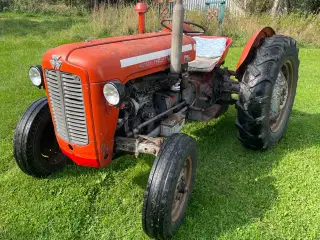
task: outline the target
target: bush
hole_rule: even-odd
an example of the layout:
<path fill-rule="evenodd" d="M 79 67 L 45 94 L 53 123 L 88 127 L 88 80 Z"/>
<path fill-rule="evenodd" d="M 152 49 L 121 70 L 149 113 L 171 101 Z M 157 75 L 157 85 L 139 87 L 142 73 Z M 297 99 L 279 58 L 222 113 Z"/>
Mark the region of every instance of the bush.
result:
<path fill-rule="evenodd" d="M 75 25 L 63 34 L 69 35 L 69 39 L 80 40 L 91 38 L 97 38 L 133 34 L 137 33 L 138 24 L 137 21 L 137 15 L 134 11 L 134 4 L 109 4 L 103 3 L 95 6 L 90 12 L 83 6 L 82 8 L 73 6 L 65 5 L 66 1 L 62 1 L 47 0 L 45 4 L 43 0 L 12 0 L 16 3 L 19 3 L 19 7 L 16 7 L 16 11 L 23 11 L 26 9 L 33 8 L 32 13 L 36 13 L 41 12 L 47 14 L 56 14 L 69 16 L 74 15 L 84 15 L 81 19 L 81 23 Z M 238 16 L 227 12 L 223 24 L 222 35 L 232 37 L 234 41 L 233 46 L 243 46 L 248 40 L 253 33 L 262 27 L 267 26 L 273 27 L 277 33 L 291 36 L 298 40 L 299 44 L 303 46 L 307 46 L 320 47 L 320 39 L 317 34 L 320 28 L 320 15 L 312 14 L 290 13 L 279 15 L 271 15 L 266 13 L 258 14 L 245 14 Z M 206 14 L 202 11 L 186 11 L 186 19 L 200 24 L 206 27 L 208 35 L 219 35 L 218 28 L 218 22 L 214 19 L 208 19 Z M 157 8 L 151 6 L 146 16 L 146 32 L 152 32 L 161 29 Z M 54 1 L 56 4 L 48 4 Z"/>
<path fill-rule="evenodd" d="M 302 46 L 311 46 L 320 47 L 320 40 L 318 36 L 318 29 L 320 29 L 320 15 L 311 14 L 307 15 L 296 14 L 294 13 L 273 16 L 269 14 L 256 14 L 252 15 L 248 14 L 236 16 L 227 12 L 223 24 L 222 35 L 232 37 L 234 41 L 234 46 L 243 46 L 254 33 L 262 27 L 267 26 L 273 27 L 278 34 L 282 34 L 294 37 Z M 89 29 L 93 30 L 93 36 L 97 37 L 125 35 L 137 33 L 137 22 L 136 13 L 133 11 L 134 5 L 112 5 L 104 4 L 95 8 L 93 12 L 89 15 Z M 207 35 L 218 35 L 218 22 L 214 19 L 208 19 L 206 15 L 201 11 L 186 11 L 186 20 L 192 21 L 204 26 L 207 30 Z M 148 32 L 155 31 L 161 29 L 160 22 L 158 16 L 157 9 L 151 7 L 146 17 L 146 27 Z"/>
<path fill-rule="evenodd" d="M 9 8 L 9 7 L 11 3 L 11 1 L 9 0 L 1 0 L 0 3 L 0 11 L 2 11 Z"/>
<path fill-rule="evenodd" d="M 136 2 L 136 0 L 0 0 L 0 11 L 5 7 L 9 8 L 14 11 L 25 12 L 38 12 L 47 13 L 50 7 L 57 10 L 55 13 L 60 13 L 61 8 L 71 9 L 77 12 L 83 12 L 83 10 L 89 11 L 93 9 L 95 5 L 106 4 L 106 3 L 111 4 L 116 4 L 114 3 L 120 4 Z M 59 5 L 61 7 L 55 7 Z M 63 9 L 63 14 L 65 11 Z M 54 11 L 49 11 L 52 12 Z"/>
<path fill-rule="evenodd" d="M 291 13 L 280 15 L 273 16 L 269 14 L 264 13 L 264 14 L 255 15 L 251 15 L 233 16 L 227 14 L 223 26 L 223 34 L 227 36 L 231 36 L 235 39 L 237 44 L 243 45 L 252 34 L 256 31 L 262 27 L 267 26 L 274 28 L 277 34 L 281 34 L 285 35 L 290 36 L 298 40 L 299 44 L 303 46 L 311 46 L 320 47 L 320 42 L 318 29 L 320 29 L 320 15 L 313 14 L 303 15 L 295 13 Z"/>
<path fill-rule="evenodd" d="M 318 14 L 320 11 L 320 0 L 234 0 L 237 4 L 237 5 L 246 11 L 250 13 L 255 13 L 253 14 L 269 12 L 272 10 L 276 13 L 281 13 L 285 12 L 290 13 L 296 12 L 303 13 L 309 13 Z"/>

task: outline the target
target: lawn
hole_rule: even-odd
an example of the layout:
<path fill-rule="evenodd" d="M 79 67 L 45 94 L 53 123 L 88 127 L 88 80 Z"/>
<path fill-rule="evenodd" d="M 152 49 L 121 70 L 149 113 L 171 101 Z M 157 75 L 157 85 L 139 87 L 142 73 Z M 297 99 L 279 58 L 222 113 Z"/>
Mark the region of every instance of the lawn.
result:
<path fill-rule="evenodd" d="M 147 239 L 142 230 L 141 221 L 141 211 L 144 191 L 153 161 L 153 157 L 143 156 L 138 160 L 130 156 L 121 157 L 104 169 L 93 169 L 69 165 L 61 172 L 42 180 L 32 178 L 22 173 L 15 164 L 12 152 L 12 138 L 15 127 L 22 113 L 31 102 L 44 95 L 43 91 L 32 86 L 28 78 L 27 72 L 30 65 L 41 63 L 41 56 L 48 49 L 63 43 L 81 39 L 81 35 L 73 34 L 68 30 L 77 28 L 83 19 L 24 17 L 9 14 L 0 16 L 0 202 L 0 239 Z M 319 67 L 320 49 L 300 49 L 301 65 L 297 96 L 287 132 L 283 140 L 273 149 L 263 152 L 258 152 L 245 149 L 237 141 L 235 123 L 236 112 L 233 106 L 224 116 L 206 123 L 188 122 L 183 131 L 197 139 L 199 150 L 199 159 L 195 186 L 185 221 L 173 239 L 320 239 L 320 107 L 320 71 Z M 228 67 L 234 67 L 241 52 L 241 48 L 232 48 L 227 59 Z"/>

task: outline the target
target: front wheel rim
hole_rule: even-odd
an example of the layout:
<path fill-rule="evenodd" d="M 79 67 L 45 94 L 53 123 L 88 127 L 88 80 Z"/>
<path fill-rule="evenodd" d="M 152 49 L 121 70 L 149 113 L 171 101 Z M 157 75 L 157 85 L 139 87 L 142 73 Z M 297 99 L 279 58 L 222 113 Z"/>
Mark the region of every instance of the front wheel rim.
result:
<path fill-rule="evenodd" d="M 270 105 L 270 109 L 269 118 L 270 128 L 272 132 L 276 132 L 280 129 L 283 124 L 285 118 L 285 114 L 288 104 L 290 98 L 292 94 L 293 70 L 292 62 L 288 60 L 282 67 L 279 73 L 275 84 L 273 90 Z"/>
<path fill-rule="evenodd" d="M 184 165 L 179 175 L 179 176 L 175 189 L 174 197 L 173 200 L 171 214 L 173 224 L 177 221 L 183 212 L 184 205 L 186 204 L 187 198 L 189 194 L 190 190 L 192 175 L 192 158 L 188 157 L 186 161 L 185 160 Z"/>
<path fill-rule="evenodd" d="M 39 144 L 40 156 L 42 160 L 43 161 L 51 165 L 53 165 L 60 164 L 63 160 L 60 155 L 62 154 L 55 136 L 54 128 L 51 121 L 45 125 L 45 126 L 42 132 L 41 133 Z"/>

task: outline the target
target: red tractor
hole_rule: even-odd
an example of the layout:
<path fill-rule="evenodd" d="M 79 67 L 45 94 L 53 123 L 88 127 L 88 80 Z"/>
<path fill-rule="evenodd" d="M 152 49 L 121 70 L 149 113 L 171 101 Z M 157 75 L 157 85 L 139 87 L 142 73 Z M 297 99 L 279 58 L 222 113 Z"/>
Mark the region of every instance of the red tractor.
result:
<path fill-rule="evenodd" d="M 197 24 L 184 21 L 184 10 L 181 0 L 177 0 L 174 7 L 172 24 L 166 20 L 162 22 L 163 30 L 159 32 L 95 40 L 61 46 L 45 52 L 41 66 L 32 66 L 29 71 L 30 79 L 35 86 L 45 89 L 47 96 L 37 100 L 25 111 L 16 128 L 14 138 L 14 153 L 17 164 L 23 172 L 35 177 L 45 177 L 63 168 L 69 159 L 81 166 L 100 168 L 107 166 L 121 153 L 152 154 L 156 156 L 149 178 L 145 193 L 142 214 L 142 226 L 147 235 L 153 238 L 169 238 L 182 222 L 194 183 L 197 163 L 197 143 L 191 136 L 179 133 L 187 120 L 208 121 L 221 115 L 228 109 L 229 105 L 235 104 L 238 112 L 236 123 L 240 143 L 251 149 L 267 149 L 277 143 L 284 135 L 292 109 L 297 87 L 299 62 L 296 41 L 292 38 L 276 34 L 272 28 L 268 27 L 259 30 L 249 41 L 244 49 L 235 72 L 222 67 L 232 39 L 224 37 L 204 36 L 205 29 Z M 233 94 L 238 94 L 238 101 L 233 98 Z"/>

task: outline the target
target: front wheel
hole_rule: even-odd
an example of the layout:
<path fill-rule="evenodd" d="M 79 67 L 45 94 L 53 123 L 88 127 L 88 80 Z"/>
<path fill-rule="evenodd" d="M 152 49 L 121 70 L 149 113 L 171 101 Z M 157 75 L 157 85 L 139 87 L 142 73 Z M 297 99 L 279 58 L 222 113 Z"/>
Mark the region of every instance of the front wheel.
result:
<path fill-rule="evenodd" d="M 66 164 L 67 158 L 62 153 L 57 142 L 54 131 L 54 128 L 47 100 L 46 98 L 41 98 L 36 101 L 25 111 L 18 124 L 15 131 L 13 144 L 14 148 L 14 154 L 17 164 L 22 171 L 27 174 L 36 177 L 45 177 L 61 169 Z"/>
<path fill-rule="evenodd" d="M 183 221 L 195 178 L 197 159 L 197 148 L 196 141 L 187 135 L 183 134 L 174 134 L 168 138 L 162 147 L 153 165 L 149 178 L 147 188 L 145 194 L 143 207 L 142 218 L 143 228 L 146 234 L 151 238 L 162 239 L 170 238 Z"/>
<path fill-rule="evenodd" d="M 255 55 L 244 74 L 240 86 L 240 95 L 236 107 L 238 111 L 238 118 L 236 124 L 238 131 L 238 137 L 241 143 L 248 148 L 259 149 L 265 149 L 271 147 L 281 139 L 286 131 L 293 105 L 296 92 L 298 77 L 298 70 L 299 66 L 298 51 L 295 40 L 285 36 L 276 35 L 266 38 L 256 51 Z"/>

